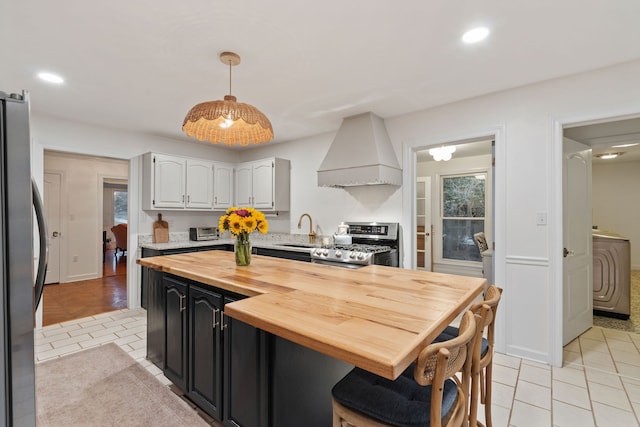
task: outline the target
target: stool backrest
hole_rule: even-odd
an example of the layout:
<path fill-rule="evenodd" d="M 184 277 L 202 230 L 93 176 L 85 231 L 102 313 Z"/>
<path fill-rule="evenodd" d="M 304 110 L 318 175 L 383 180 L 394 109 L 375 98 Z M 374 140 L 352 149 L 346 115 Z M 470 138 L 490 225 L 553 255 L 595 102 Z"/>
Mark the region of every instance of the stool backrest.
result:
<path fill-rule="evenodd" d="M 486 328 L 488 346 L 488 353 L 490 354 L 493 352 L 494 342 L 495 320 L 499 303 L 501 299 L 502 289 L 494 285 L 490 285 L 485 293 L 484 301 L 482 301 L 472 305 L 470 309 L 474 313 L 479 314 L 484 318 L 482 314 L 483 306 L 488 306 L 490 310 L 489 316 L 481 323 L 484 323 L 478 327 L 483 330 Z M 480 350 L 478 346 L 477 350 Z"/>
<path fill-rule="evenodd" d="M 473 348 L 478 330 L 476 316 L 471 311 L 467 311 L 462 318 L 459 329 L 459 335 L 451 340 L 430 344 L 421 351 L 417 359 L 414 371 L 414 380 L 421 385 L 427 385 L 431 384 L 432 388 L 430 417 L 432 426 L 439 426 L 442 418 L 442 392 L 445 380 L 451 377 L 455 378 L 456 373 L 460 372 L 462 377 L 461 381 L 456 380 L 461 396 L 465 401 L 464 410 L 459 412 L 465 417 L 468 405 L 469 387 Z"/>

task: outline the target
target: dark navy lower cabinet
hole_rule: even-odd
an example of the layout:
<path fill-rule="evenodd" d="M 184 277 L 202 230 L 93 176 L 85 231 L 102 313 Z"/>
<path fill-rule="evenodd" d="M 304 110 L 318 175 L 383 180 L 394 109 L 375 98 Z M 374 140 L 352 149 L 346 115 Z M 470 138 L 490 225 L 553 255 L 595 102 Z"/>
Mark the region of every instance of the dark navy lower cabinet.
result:
<path fill-rule="evenodd" d="M 268 427 L 268 375 L 267 352 L 267 333 L 238 320 L 225 316 L 223 325 L 224 347 L 225 351 L 224 362 L 224 425 L 230 427 L 245 426 Z M 233 302 L 235 298 L 225 297 L 225 304 Z"/>
<path fill-rule="evenodd" d="M 164 293 L 165 311 L 164 309 L 165 343 L 164 362 L 163 367 L 164 375 L 182 390 L 186 392 L 187 388 L 187 347 L 188 343 L 187 318 L 187 297 L 188 287 L 185 283 L 170 276 L 165 276 L 163 281 L 164 285 Z"/>
<path fill-rule="evenodd" d="M 217 419 L 221 419 L 222 413 L 222 347 L 220 322 L 222 315 L 222 297 L 220 293 L 190 285 L 188 310 L 189 322 L 189 375 L 187 396 L 208 414 Z"/>

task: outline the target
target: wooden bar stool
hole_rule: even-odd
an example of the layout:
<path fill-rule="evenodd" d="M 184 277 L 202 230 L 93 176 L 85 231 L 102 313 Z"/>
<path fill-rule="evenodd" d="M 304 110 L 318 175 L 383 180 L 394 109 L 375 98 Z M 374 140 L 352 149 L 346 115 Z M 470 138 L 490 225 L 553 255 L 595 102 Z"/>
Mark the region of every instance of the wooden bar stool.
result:
<path fill-rule="evenodd" d="M 479 343 L 474 350 L 471 377 L 472 378 L 470 404 L 469 423 L 472 427 L 478 425 L 483 426 L 477 419 L 477 413 L 479 402 L 485 405 L 485 421 L 487 427 L 492 427 L 491 408 L 492 359 L 494 346 L 494 339 L 495 319 L 502 292 L 501 288 L 491 285 L 485 293 L 485 300 L 472 305 L 470 311 L 480 315 L 478 327 L 486 337 L 482 337 Z M 435 341 L 447 341 L 459 334 L 458 328 L 449 325 Z"/>
<path fill-rule="evenodd" d="M 333 427 L 361 426 L 372 427 L 391 426 L 406 427 L 429 426 L 433 427 L 450 426 L 465 426 L 468 420 L 468 404 L 473 346 L 477 338 L 476 315 L 469 311 L 463 315 L 458 336 L 443 342 L 430 344 L 422 350 L 413 365 L 393 381 L 360 369 L 356 367 L 333 387 Z M 460 379 L 455 374 L 460 372 Z"/>

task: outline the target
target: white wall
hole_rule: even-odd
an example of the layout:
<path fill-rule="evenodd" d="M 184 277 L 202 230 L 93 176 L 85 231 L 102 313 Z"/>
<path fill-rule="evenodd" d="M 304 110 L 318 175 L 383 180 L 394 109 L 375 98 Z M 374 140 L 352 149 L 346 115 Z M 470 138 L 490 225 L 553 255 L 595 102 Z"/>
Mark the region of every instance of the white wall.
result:
<path fill-rule="evenodd" d="M 223 148 L 207 143 L 172 140 L 167 138 L 133 133 L 121 130 L 99 127 L 81 123 L 67 121 L 35 114 L 32 118 L 32 138 L 45 149 L 131 160 L 149 151 L 234 163 L 238 161 L 241 152 Z M 187 231 L 190 225 L 217 225 L 217 217 L 207 213 L 162 211 L 164 220 L 169 223 L 170 231 Z M 157 218 L 157 212 L 137 210 L 129 214 L 136 219 L 135 227 L 140 227 L 139 233 L 146 234 L 152 233 L 152 224 Z M 139 198 L 141 189 L 129 187 L 130 197 Z"/>
<path fill-rule="evenodd" d="M 431 145 L 496 133 L 495 199 L 495 282 L 504 289 L 498 321 L 498 349 L 508 353 L 556 364 L 561 363 L 562 299 L 562 228 L 561 181 L 562 124 L 640 113 L 640 87 L 637 83 L 640 72 L 640 60 L 610 68 L 488 95 L 433 109 L 386 120 L 387 128 L 395 144 L 404 144 L 404 199 L 409 200 L 411 193 L 410 182 L 414 167 L 409 161 L 414 150 Z M 537 212 L 547 212 L 549 225 L 536 225 Z M 403 223 L 411 223 L 410 215 L 404 212 Z"/>
<path fill-rule="evenodd" d="M 277 219 L 269 218 L 270 230 L 275 225 L 279 231 L 304 234 L 308 234 L 308 222 L 304 218 L 301 231 L 296 227 L 301 214 L 309 212 L 319 235 L 330 235 L 336 232 L 341 221 L 371 221 L 400 222 L 402 207 L 402 195 L 399 187 L 385 185 L 368 187 L 334 188 L 318 187 L 316 173 L 335 135 L 330 133 L 284 143 L 261 146 L 242 153 L 243 161 L 254 160 L 274 156 L 291 160 L 291 207 L 290 212 Z"/>
<path fill-rule="evenodd" d="M 592 193 L 593 224 L 597 225 L 599 229 L 614 232 L 630 239 L 631 247 L 631 263 L 632 269 L 640 269 L 640 222 L 639 218 L 640 206 L 640 162 L 625 162 L 614 164 L 593 164 Z"/>
<path fill-rule="evenodd" d="M 398 221 L 404 225 L 404 249 L 408 248 L 413 212 L 413 181 L 415 177 L 414 151 L 432 145 L 490 135 L 496 135 L 495 245 L 495 280 L 504 290 L 497 326 L 497 343 L 499 351 L 556 364 L 561 363 L 562 285 L 562 233 L 561 178 L 562 124 L 640 113 L 640 60 L 618 66 L 475 98 L 469 100 L 385 120 L 397 157 L 403 168 L 403 187 L 367 187 L 346 189 L 320 188 L 316 187 L 316 172 L 332 139 L 332 133 L 280 144 L 269 144 L 236 154 L 210 147 L 200 152 L 200 145 L 104 130 L 66 123 L 34 121 L 35 135 L 46 148 L 64 149 L 127 158 L 153 150 L 210 158 L 218 156 L 242 161 L 272 156 L 287 158 L 292 162 L 291 211 L 289 218 L 275 219 L 278 226 L 289 225 L 289 229 L 298 232 L 296 225 L 301 213 L 310 212 L 324 233 L 332 233 L 339 221 L 352 219 Z M 547 226 L 536 225 L 537 212 L 547 212 L 549 221 Z"/>
<path fill-rule="evenodd" d="M 240 156 L 237 151 L 228 150 L 206 143 L 172 140 L 165 137 L 133 133 L 118 129 L 114 129 L 63 120 L 48 116 L 33 114 L 31 118 L 32 154 L 32 167 L 36 168 L 42 164 L 43 150 L 51 150 L 129 160 L 150 151 L 223 161 L 236 162 Z M 152 219 L 140 210 L 140 204 L 137 200 L 140 196 L 140 183 L 136 161 L 129 163 L 129 246 L 138 241 L 138 227 L 142 225 L 151 229 Z M 129 250 L 128 264 L 127 291 L 128 306 L 132 308 L 140 307 L 140 273 L 133 250 Z M 193 221 L 183 214 L 167 215 L 166 219 L 170 225 L 178 223 L 180 227 Z M 34 170 L 33 174 L 41 177 L 41 172 Z M 201 215 L 196 215 L 196 219 L 200 220 Z M 101 250 L 100 244 L 96 250 Z M 42 316 L 38 313 L 38 319 Z"/>

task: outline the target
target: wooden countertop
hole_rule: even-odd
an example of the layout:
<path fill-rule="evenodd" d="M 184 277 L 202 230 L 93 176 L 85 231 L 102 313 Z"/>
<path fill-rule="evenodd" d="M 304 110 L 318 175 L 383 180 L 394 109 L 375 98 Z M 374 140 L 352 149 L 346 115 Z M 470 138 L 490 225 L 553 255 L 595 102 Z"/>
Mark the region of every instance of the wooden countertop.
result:
<path fill-rule="evenodd" d="M 431 342 L 448 325 L 482 292 L 486 279 L 395 268 L 373 265 L 358 269 L 350 269 L 254 255 L 249 267 L 236 267 L 233 252 L 207 251 L 184 254 L 137 259 L 138 264 L 250 297 L 225 306 L 224 314 L 271 333 L 390 379 L 395 379 L 417 356 L 421 348 Z"/>

